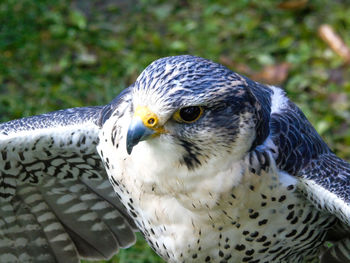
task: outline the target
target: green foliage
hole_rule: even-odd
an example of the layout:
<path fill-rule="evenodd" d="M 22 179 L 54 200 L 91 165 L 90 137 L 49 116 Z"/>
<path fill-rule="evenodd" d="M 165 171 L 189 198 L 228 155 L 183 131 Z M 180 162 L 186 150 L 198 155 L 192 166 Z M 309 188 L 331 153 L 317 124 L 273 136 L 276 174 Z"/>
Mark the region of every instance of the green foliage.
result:
<path fill-rule="evenodd" d="M 118 254 L 108 261 L 98 261 L 95 263 L 102 263 L 106 262 L 111 263 L 164 263 L 164 262 L 149 246 L 144 240 L 141 234 L 137 233 L 137 237 L 138 239 L 137 243 L 133 246 L 127 249 L 121 249 Z M 91 261 L 87 261 L 83 260 L 82 263 L 88 263 Z"/>
<path fill-rule="evenodd" d="M 290 97 L 299 105 L 316 128 L 338 155 L 350 160 L 350 69 L 319 37 L 317 31 L 320 24 L 329 23 L 349 46 L 350 10 L 346 1 L 313 0 L 302 9 L 288 10 L 278 8 L 278 4 L 284 1 L 260 0 L 215 1 L 211 0 L 177 1 L 146 0 L 118 1 L 104 0 L 100 1 L 66 0 L 6 0 L 0 2 L 0 117 L 2 121 L 64 108 L 91 105 L 106 104 L 124 88 L 132 83 L 145 66 L 160 57 L 187 53 L 204 57 L 220 62 L 223 57 L 233 62 L 229 67 L 235 70 L 234 66 L 242 64 L 257 72 L 266 66 L 288 61 L 291 66 L 288 77 L 283 84 Z M 121 252 L 113 262 L 157 262 L 151 251 L 143 258 L 145 243 L 140 243 L 139 247 Z"/>

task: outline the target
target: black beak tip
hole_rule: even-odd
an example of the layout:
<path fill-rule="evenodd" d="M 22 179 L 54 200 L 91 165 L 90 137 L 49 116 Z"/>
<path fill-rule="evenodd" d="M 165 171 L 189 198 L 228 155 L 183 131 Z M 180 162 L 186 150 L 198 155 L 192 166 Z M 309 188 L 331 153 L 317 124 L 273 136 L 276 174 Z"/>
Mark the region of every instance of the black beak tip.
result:
<path fill-rule="evenodd" d="M 130 155 L 132 151 L 134 146 L 138 144 L 139 142 L 147 139 L 150 135 L 154 134 L 155 131 L 150 129 L 145 126 L 144 125 L 141 120 L 137 119 L 130 124 L 129 129 L 127 133 L 126 144 L 126 149 L 128 154 Z"/>
<path fill-rule="evenodd" d="M 132 151 L 133 147 L 133 145 L 127 144 L 127 151 L 128 155 L 130 155 Z"/>
<path fill-rule="evenodd" d="M 132 151 L 134 146 L 138 143 L 140 138 L 139 138 L 140 136 L 135 135 L 134 131 L 133 130 L 129 130 L 127 134 L 127 138 L 126 145 L 127 153 L 130 155 Z"/>

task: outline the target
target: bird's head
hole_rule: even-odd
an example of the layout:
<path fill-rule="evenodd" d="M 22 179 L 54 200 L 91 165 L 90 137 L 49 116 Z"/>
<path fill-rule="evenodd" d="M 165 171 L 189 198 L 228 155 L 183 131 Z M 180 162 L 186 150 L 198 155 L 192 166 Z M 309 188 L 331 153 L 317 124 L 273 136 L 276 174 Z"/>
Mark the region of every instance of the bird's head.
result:
<path fill-rule="evenodd" d="M 257 142 L 257 135 L 261 134 L 259 120 L 259 111 L 263 110 L 258 99 L 249 86 L 249 82 L 257 84 L 231 71 L 222 65 L 197 57 L 185 55 L 163 58 L 155 61 L 145 69 L 135 82 L 132 89 L 132 101 L 131 112 L 133 116 L 127 132 L 127 150 L 129 155 L 139 142 L 146 141 L 149 147 L 169 147 L 169 151 L 175 147 L 179 153 L 178 160 L 181 165 L 185 165 L 189 169 L 194 169 L 214 157 L 230 154 L 234 158 L 241 159 Z"/>

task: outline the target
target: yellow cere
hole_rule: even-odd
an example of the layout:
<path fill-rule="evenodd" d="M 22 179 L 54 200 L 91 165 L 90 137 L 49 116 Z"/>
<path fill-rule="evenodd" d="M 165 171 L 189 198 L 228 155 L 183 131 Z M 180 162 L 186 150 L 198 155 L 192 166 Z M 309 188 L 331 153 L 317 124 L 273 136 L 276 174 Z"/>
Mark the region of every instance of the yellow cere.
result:
<path fill-rule="evenodd" d="M 159 119 L 157 115 L 148 109 L 148 107 L 144 106 L 137 106 L 134 113 L 135 118 L 136 116 L 140 118 L 145 126 L 148 128 L 155 130 L 158 134 L 161 133 L 165 133 L 165 131 L 163 127 L 159 127 Z"/>

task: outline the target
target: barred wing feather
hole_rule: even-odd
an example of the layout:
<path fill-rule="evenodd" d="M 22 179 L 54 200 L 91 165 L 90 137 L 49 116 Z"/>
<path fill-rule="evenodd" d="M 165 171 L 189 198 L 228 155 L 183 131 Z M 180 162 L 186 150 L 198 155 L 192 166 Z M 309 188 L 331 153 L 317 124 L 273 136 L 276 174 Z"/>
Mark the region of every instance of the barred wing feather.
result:
<path fill-rule="evenodd" d="M 46 262 L 76 262 L 81 258 L 92 258 L 96 259 L 109 258 L 118 251 L 118 247 L 127 247 L 135 242 L 135 227 L 133 221 L 129 218 L 114 192 L 109 182 L 102 163 L 96 151 L 99 128 L 97 124 L 104 107 L 86 107 L 59 111 L 0 124 L 0 262 L 21 262 L 25 261 Z"/>

